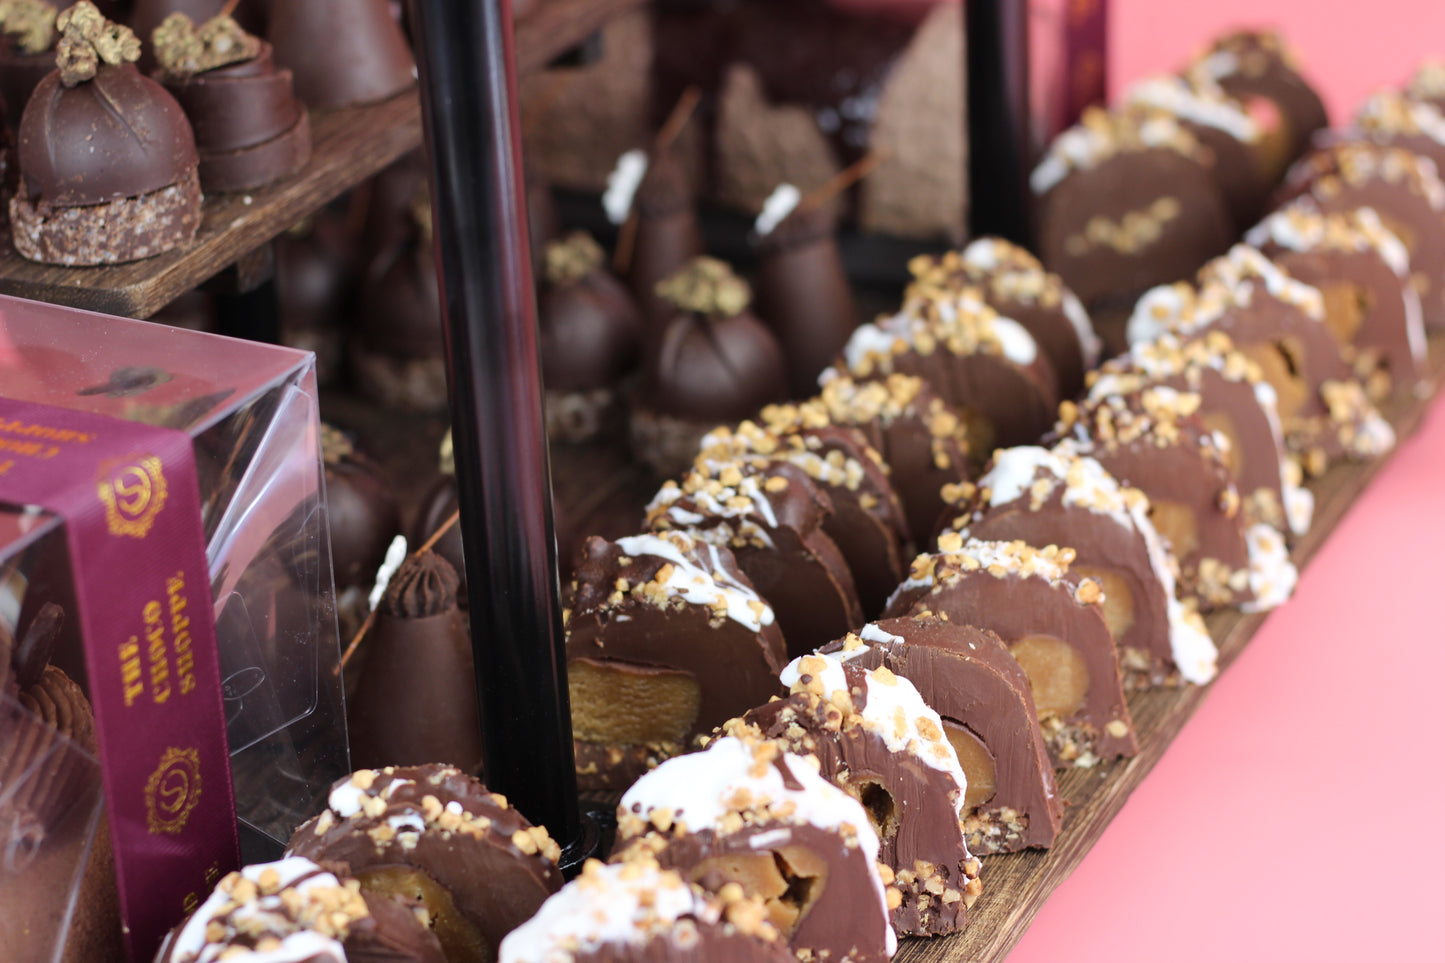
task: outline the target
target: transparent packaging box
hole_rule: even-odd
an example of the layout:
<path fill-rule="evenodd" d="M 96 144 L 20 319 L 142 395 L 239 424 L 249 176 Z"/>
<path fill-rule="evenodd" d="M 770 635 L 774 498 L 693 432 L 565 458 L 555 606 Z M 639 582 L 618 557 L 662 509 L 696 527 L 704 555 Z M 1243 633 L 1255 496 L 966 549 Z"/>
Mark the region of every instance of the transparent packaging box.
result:
<path fill-rule="evenodd" d="M 296 825 L 314 813 L 332 782 L 349 771 L 313 356 L 308 353 L 0 296 L 0 397 L 182 430 L 193 440 L 243 860 L 274 858 Z M 69 552 L 61 518 L 35 506 L 0 503 L 0 754 L 16 756 L 26 720 L 26 693 L 47 663 L 85 688 L 86 671 L 75 611 Z M 0 894 L 13 882 L 8 867 L 48 858 L 44 840 L 25 835 L 19 800 L 35 796 L 23 783 L 45 768 L 12 772 L 0 757 Z M 75 784 L 103 804 L 93 750 L 70 740 L 63 751 L 89 759 L 91 777 Z M 17 958 L 50 960 L 57 940 L 31 933 L 36 949 Z M 91 845 L 72 846 L 77 886 Z M 0 941 L 15 949 L 2 919 L 13 909 L 0 897 Z"/>

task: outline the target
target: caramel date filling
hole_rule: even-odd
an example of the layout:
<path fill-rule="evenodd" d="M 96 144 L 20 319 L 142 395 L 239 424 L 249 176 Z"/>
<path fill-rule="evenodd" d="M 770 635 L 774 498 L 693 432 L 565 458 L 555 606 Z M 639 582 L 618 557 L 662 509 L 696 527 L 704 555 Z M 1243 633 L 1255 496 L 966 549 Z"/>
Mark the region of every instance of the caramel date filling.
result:
<path fill-rule="evenodd" d="M 408 866 L 394 865 L 365 869 L 356 874 L 365 892 L 386 897 L 398 897 L 405 905 L 422 907 L 449 963 L 490 963 L 497 955 L 477 927 L 457 909 L 449 892 L 424 871 Z"/>
<path fill-rule="evenodd" d="M 991 800 L 995 794 L 997 786 L 996 763 L 993 755 L 983 741 L 964 725 L 944 719 L 944 734 L 953 747 L 966 777 L 966 793 L 963 801 L 965 812 L 974 810 Z"/>
<path fill-rule="evenodd" d="M 1208 430 L 1219 433 L 1228 441 L 1228 448 L 1221 453 L 1225 465 L 1236 480 L 1240 478 L 1246 462 L 1246 453 L 1240 442 L 1240 438 L 1233 419 L 1226 412 L 1220 411 L 1201 412 L 1201 419 Z"/>
<path fill-rule="evenodd" d="M 1090 681 L 1088 667 L 1078 650 L 1061 639 L 1045 635 L 1029 635 L 1010 645 L 1010 651 L 1028 676 L 1039 716 L 1054 715 L 1067 719 L 1083 708 Z"/>
<path fill-rule="evenodd" d="M 874 829 L 882 840 L 890 839 L 896 834 L 899 825 L 898 808 L 891 792 L 877 780 L 860 777 L 850 781 L 848 788 L 859 801 L 867 813 Z"/>
<path fill-rule="evenodd" d="M 1116 643 L 1121 640 L 1134 624 L 1135 618 L 1134 596 L 1125 577 L 1116 570 L 1102 567 L 1075 565 L 1072 570 L 1081 577 L 1093 578 L 1100 583 L 1103 591 L 1102 614 Z"/>
<path fill-rule="evenodd" d="M 1287 422 L 1296 415 L 1307 399 L 1308 387 L 1300 373 L 1302 369 L 1302 351 L 1288 339 L 1278 344 L 1256 344 L 1243 346 L 1240 351 L 1260 366 L 1264 378 L 1276 391 L 1278 412 L 1282 422 Z"/>
<path fill-rule="evenodd" d="M 676 670 L 578 658 L 568 665 L 568 678 L 574 734 L 578 740 L 611 745 L 650 745 L 662 743 L 683 743 L 696 722 L 700 703 L 700 685 L 692 674 Z"/>
<path fill-rule="evenodd" d="M 1342 347 L 1348 347 L 1353 344 L 1364 321 L 1371 309 L 1371 299 L 1369 293 L 1360 286 L 1344 280 L 1336 280 L 1322 283 L 1317 285 L 1324 299 L 1326 325 Z"/>
<path fill-rule="evenodd" d="M 1180 503 L 1162 499 L 1151 502 L 1150 518 L 1159 534 L 1169 541 L 1171 549 L 1176 557 L 1182 559 L 1194 553 L 1199 547 L 1198 523 L 1193 510 Z"/>
<path fill-rule="evenodd" d="M 786 937 L 791 937 L 800 921 L 813 906 L 826 884 L 828 868 L 824 860 L 806 847 L 793 845 L 774 851 L 738 852 L 704 859 L 691 870 L 691 880 L 716 893 L 727 883 L 736 883 L 742 887 L 745 895 L 763 900 L 770 922 Z"/>

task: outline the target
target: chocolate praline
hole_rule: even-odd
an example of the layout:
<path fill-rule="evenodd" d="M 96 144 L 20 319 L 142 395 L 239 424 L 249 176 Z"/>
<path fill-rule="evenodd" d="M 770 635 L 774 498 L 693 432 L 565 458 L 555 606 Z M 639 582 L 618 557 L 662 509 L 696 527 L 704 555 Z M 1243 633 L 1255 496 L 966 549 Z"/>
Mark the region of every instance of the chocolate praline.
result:
<path fill-rule="evenodd" d="M 323 457 L 327 495 L 328 520 L 331 531 L 331 553 L 337 589 L 356 587 L 369 590 L 391 542 L 402 529 L 399 505 L 373 462 L 358 452 L 344 435 L 326 425 L 323 429 Z"/>
<path fill-rule="evenodd" d="M 415 64 L 402 29 L 393 16 L 387 0 L 285 0 L 272 5 L 267 34 L 279 64 L 293 70 L 296 93 L 310 107 L 320 109 L 345 108 L 384 100 L 415 86 Z"/>

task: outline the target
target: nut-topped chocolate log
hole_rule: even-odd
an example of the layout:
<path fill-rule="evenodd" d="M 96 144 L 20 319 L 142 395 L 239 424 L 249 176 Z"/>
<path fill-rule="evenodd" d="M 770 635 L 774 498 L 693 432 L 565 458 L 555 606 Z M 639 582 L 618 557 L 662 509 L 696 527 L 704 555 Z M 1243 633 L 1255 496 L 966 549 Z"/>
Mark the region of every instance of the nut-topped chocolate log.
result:
<path fill-rule="evenodd" d="M 1406 93 L 1393 90 L 1383 90 L 1369 97 L 1356 112 L 1354 119 L 1356 130 L 1371 141 L 1385 146 L 1402 148 L 1434 161 L 1437 171 L 1445 169 L 1445 111 L 1433 103 L 1412 98 Z"/>
<path fill-rule="evenodd" d="M 1083 407 L 1067 402 L 1062 405 L 1056 433 L 1063 453 L 1092 457 L 1120 483 L 1142 490 L 1150 501 L 1149 517 L 1180 565 L 1179 597 L 1196 600 L 1202 611 L 1232 605 L 1251 611 L 1271 608 L 1288 599 L 1298 578 L 1280 533 L 1264 524 L 1245 525 L 1240 494 L 1231 477 L 1218 439 L 1199 417 L 1199 395 L 1155 385 L 1130 395 L 1106 395 Z"/>
<path fill-rule="evenodd" d="M 675 869 L 664 870 L 641 853 L 624 863 L 608 865 L 589 859 L 580 875 L 547 900 L 537 914 L 503 940 L 498 963 L 793 963 L 797 960 L 777 928 L 768 921 L 762 900 L 725 887 L 716 895 L 684 880 Z"/>
<path fill-rule="evenodd" d="M 1383 399 L 1392 389 L 1406 394 L 1417 390 L 1424 379 L 1427 351 L 1420 297 L 1411 282 L 1410 255 L 1402 242 L 1383 223 L 1373 208 L 1357 208 L 1346 212 L 1324 213 L 1313 198 L 1304 195 L 1264 219 L 1245 238 L 1295 278 L 1318 289 L 1324 301 L 1325 323 L 1345 351 L 1357 376 L 1364 382 L 1373 401 Z"/>
<path fill-rule="evenodd" d="M 1127 395 L 1155 384 L 1199 395 L 1199 417 L 1208 429 L 1223 437 L 1228 444 L 1218 446 L 1243 500 L 1242 510 L 1247 525 L 1261 522 L 1291 536 L 1303 535 L 1312 523 L 1314 495 L 1302 485 L 1302 472 L 1298 463 L 1287 455 L 1273 386 L 1265 380 L 1258 364 L 1235 348 L 1228 335 L 1217 329 L 1183 339 L 1168 333 L 1134 344 L 1129 352 L 1106 363 L 1092 381 L 1086 402 L 1093 402 L 1110 395 Z M 1140 302 L 1147 309 L 1155 296 L 1171 296 L 1168 289 L 1157 289 Z"/>
<path fill-rule="evenodd" d="M 647 508 L 647 524 L 654 532 L 683 531 L 700 540 L 730 547 L 740 568 L 775 612 L 791 657 L 802 655 L 865 622 L 852 574 L 836 544 L 822 529 L 833 502 L 804 469 L 791 463 L 748 460 L 720 463 L 701 458 L 681 482 L 666 481 Z"/>
<path fill-rule="evenodd" d="M 1254 112 L 1256 100 L 1271 102 L 1278 115 L 1288 143 L 1291 157 L 1298 157 L 1306 151 L 1315 132 L 1328 127 L 1328 117 L 1322 100 L 1300 72 L 1293 51 L 1287 47 L 1277 32 L 1270 30 L 1237 30 L 1218 37 L 1188 68 L 1188 72 L 1197 72 L 1214 81 L 1229 95 L 1243 102 Z"/>
<path fill-rule="evenodd" d="M 777 676 L 786 662 L 784 642 L 772 609 L 759 597 L 727 547 L 709 544 L 677 531 L 654 535 L 639 535 L 612 542 L 590 537 L 564 598 L 568 679 L 579 779 L 584 788 L 623 789 L 657 762 L 686 750 L 693 739 L 782 690 Z"/>
<path fill-rule="evenodd" d="M 17 149 L 21 176 L 19 191 L 9 204 L 16 250 L 30 260 L 69 266 L 118 263 L 150 257 L 191 242 L 202 219 L 195 141 L 183 110 L 161 85 L 143 76 L 134 66 L 142 44 L 128 29 L 105 20 L 93 4 L 83 0 L 57 17 L 59 67 L 40 82 L 26 107 L 20 126 Z"/>
<path fill-rule="evenodd" d="M 885 617 L 933 615 L 996 632 L 1026 672 L 1052 762 L 1056 768 L 1088 768 L 1102 761 L 1137 753 L 1137 743 L 1121 683 L 1115 646 L 1102 612 L 1103 593 L 1098 582 L 1069 572 L 1074 550 L 1051 545 L 1040 550 L 1019 542 L 983 542 L 946 532 L 939 537 L 938 552 L 915 558 L 910 575 L 891 599 Z"/>
<path fill-rule="evenodd" d="M 978 878 L 980 864 L 968 850 L 959 818 L 968 783 L 938 713 L 925 704 L 914 685 L 884 667 L 872 668 L 815 653 L 792 661 L 783 671 L 782 682 L 790 688 L 788 696 L 757 707 L 723 725 L 723 734 L 746 739 L 778 741 L 787 752 L 817 758 L 822 776 L 859 800 L 880 840 L 879 861 L 894 872 L 893 886 L 903 898 L 890 914 L 893 927 L 901 935 L 941 935 L 961 929 L 982 888 Z"/>
<path fill-rule="evenodd" d="M 720 428 L 704 437 L 699 458 L 721 464 L 737 459 L 786 461 L 802 468 L 830 497 L 833 510 L 824 520 L 823 529 L 833 540 L 849 565 L 865 615 L 878 612 L 904 574 L 906 559 L 911 555 L 903 510 L 890 481 L 888 467 L 858 429 L 815 419 L 821 409 L 774 405 L 764 412 L 770 416 L 766 430 L 747 420 L 735 430 Z M 784 420 L 789 411 L 796 416 L 791 424 Z"/>
<path fill-rule="evenodd" d="M 848 341 L 838 365 L 824 374 L 824 380 L 841 371 L 857 379 L 882 379 L 897 372 L 922 377 L 964 419 L 974 460 L 981 460 L 992 447 L 1028 443 L 1047 430 L 1057 399 L 1055 376 L 1036 340 L 1019 322 L 1003 317 L 985 303 L 978 289 L 966 288 L 957 292 L 931 289 L 908 298 L 899 312 L 859 327 Z"/>
<path fill-rule="evenodd" d="M 987 630 L 930 616 L 886 620 L 870 624 L 819 651 L 872 670 L 883 667 L 913 683 L 926 703 L 941 716 L 944 734 L 953 747 L 968 780 L 961 815 L 969 849 L 975 856 L 1052 846 L 1061 826 L 1061 805 L 1027 675 L 998 636 Z"/>
<path fill-rule="evenodd" d="M 973 485 L 956 485 L 957 510 L 945 525 L 966 538 L 1036 544 L 1055 543 L 1069 545 L 1076 555 L 1070 571 L 1097 580 L 1103 589 L 1102 612 L 1117 647 L 1121 675 L 1127 689 L 1182 682 L 1207 683 L 1216 673 L 1217 651 L 1200 617 L 1177 600 L 1171 560 L 1148 515 L 1148 498 L 1137 489 L 1123 488 L 1092 458 L 1030 446 L 997 450 L 988 471 Z"/>
<path fill-rule="evenodd" d="M 326 809 L 299 827 L 288 845 L 287 856 L 301 856 L 319 863 L 344 863 L 368 896 L 393 896 L 421 907 L 449 962 L 492 963 L 502 938 L 532 915 L 563 882 L 556 865 L 561 850 L 542 827 L 534 827 L 503 798 L 453 767 L 431 765 L 358 771 L 333 785 Z"/>
<path fill-rule="evenodd" d="M 347 877 L 341 866 L 323 866 L 303 857 L 288 857 L 278 861 L 247 866 L 224 877 L 206 900 L 168 935 L 157 954 L 155 963 L 207 963 L 224 960 L 288 963 L 384 963 L 403 960 L 413 963 L 443 963 L 446 959 L 438 939 L 405 900 L 363 893 L 359 881 Z"/>
<path fill-rule="evenodd" d="M 189 119 L 195 135 L 202 189 L 207 193 L 248 190 L 291 176 L 305 166 L 311 155 L 310 116 L 293 91 L 291 71 L 276 66 L 271 45 L 247 33 L 229 16 L 220 15 L 197 25 L 184 13 L 173 13 L 155 28 L 151 43 L 158 62 L 158 78 L 176 98 Z"/>
<path fill-rule="evenodd" d="M 794 405 L 782 405 L 763 409 L 759 419 L 770 428 L 814 421 L 851 426 L 861 431 L 889 467 L 890 480 L 902 504 L 907 521 L 908 534 L 915 544 L 925 544 L 933 537 L 935 524 L 943 504 L 940 495 L 942 485 L 963 480 L 968 476 L 970 445 L 963 419 L 921 378 L 897 373 L 880 380 L 857 380 L 836 372 L 823 383 L 816 398 Z"/>
<path fill-rule="evenodd" d="M 940 291 L 959 293 L 966 288 L 973 288 L 1002 316 L 1017 321 L 1032 335 L 1047 358 L 1056 378 L 1057 397 L 1074 397 L 1083 387 L 1084 372 L 1097 365 L 1102 346 L 1080 301 L 1056 274 L 1049 273 L 1030 252 L 999 237 L 980 237 L 960 252 L 950 251 L 938 256 L 917 256 L 907 265 L 913 278 L 905 297 Z"/>
<path fill-rule="evenodd" d="M 821 778 L 807 758 L 786 754 L 776 742 L 751 742 L 730 737 L 717 740 L 705 751 L 670 759 L 638 781 L 620 800 L 614 862 L 645 855 L 713 893 L 729 892 L 763 900 L 769 922 L 783 935 L 799 959 L 825 959 L 846 963 L 884 963 L 896 951 L 896 939 L 888 913 L 900 901 L 898 892 L 885 893 L 884 868 L 877 863 L 879 841 L 862 806 L 854 798 Z"/>

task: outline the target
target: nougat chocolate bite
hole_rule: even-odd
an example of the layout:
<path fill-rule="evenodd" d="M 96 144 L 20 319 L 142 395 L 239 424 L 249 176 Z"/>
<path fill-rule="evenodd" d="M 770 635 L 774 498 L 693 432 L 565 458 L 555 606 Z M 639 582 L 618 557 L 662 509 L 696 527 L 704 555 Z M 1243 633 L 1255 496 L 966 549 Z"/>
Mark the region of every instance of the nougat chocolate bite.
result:
<path fill-rule="evenodd" d="M 580 875 L 544 903 L 538 914 L 503 939 L 498 963 L 754 963 L 795 963 L 796 959 L 779 930 L 768 921 L 761 900 L 730 890 L 714 894 L 684 880 L 675 869 L 664 870 L 642 853 L 622 864 L 607 865 L 589 859 Z"/>
<path fill-rule="evenodd" d="M 988 304 L 1002 316 L 1018 321 L 1035 339 L 1054 371 L 1058 398 L 1074 397 L 1082 389 L 1084 373 L 1097 364 L 1102 346 L 1080 301 L 1056 274 L 1049 273 L 1030 252 L 1001 238 L 987 237 L 977 239 L 960 252 L 951 251 L 938 256 L 917 256 L 908 263 L 913 279 L 909 294 L 940 290 L 959 292 L 968 287 L 975 287 Z"/>
<path fill-rule="evenodd" d="M 817 759 L 823 777 L 862 803 L 880 840 L 879 861 L 893 872 L 893 886 L 902 900 L 892 911 L 891 924 L 900 935 L 940 935 L 959 930 L 966 924 L 968 911 L 982 891 L 979 863 L 966 846 L 960 817 L 968 782 L 937 712 L 927 706 L 912 683 L 883 668 L 872 668 L 816 653 L 794 660 L 783 670 L 782 682 L 790 688 L 788 696 L 754 708 L 723 726 L 722 733 L 744 739 L 777 741 L 788 752 Z"/>
<path fill-rule="evenodd" d="M 861 430 L 889 467 L 890 480 L 904 508 L 909 536 L 915 544 L 926 544 L 931 538 L 941 506 L 940 487 L 969 477 L 970 444 L 964 420 L 921 378 L 897 373 L 880 380 L 859 380 L 834 372 L 822 385 L 816 397 L 796 406 L 781 406 L 761 412 L 762 423 L 772 426 L 777 420 L 789 425 L 799 418 L 813 420 L 815 408 L 818 418 Z"/>
<path fill-rule="evenodd" d="M 429 762 L 446 763 L 472 773 L 479 769 L 483 751 L 471 641 L 458 605 L 459 575 L 445 559 L 430 550 L 406 557 L 389 582 L 365 642 L 365 660 L 347 713 L 354 764 L 369 768 L 387 765 L 416 765 Z"/>
<path fill-rule="evenodd" d="M 381 963 L 402 960 L 418 963 L 443 963 L 446 959 L 437 938 L 405 901 L 362 892 L 360 882 L 347 876 L 344 867 L 334 864 L 323 866 L 300 856 L 247 866 L 224 877 L 207 899 L 168 935 L 157 954 L 155 963 L 208 963 L 213 960 L 280 961 L 287 963 Z"/>
<path fill-rule="evenodd" d="M 545 405 L 548 439 L 555 441 L 582 442 L 616 430 L 623 418 L 623 379 L 635 369 L 640 359 L 644 328 L 640 312 L 627 288 L 604 267 L 604 251 L 589 235 L 580 231 L 546 245 L 543 266 L 543 281 L 538 300 L 538 335 L 545 387 Z"/>
<path fill-rule="evenodd" d="M 1274 607 L 1291 596 L 1298 573 L 1289 559 L 1282 535 L 1263 523 L 1245 525 L 1240 494 L 1230 475 L 1219 441 L 1198 415 L 1199 395 L 1156 385 L 1128 395 L 1106 395 L 1082 406 L 1064 403 L 1055 433 L 1061 452 L 1094 458 L 1118 482 L 1143 491 L 1150 501 L 1149 517 L 1180 565 L 1177 590 L 1182 600 L 1194 600 L 1202 612 L 1231 605 L 1253 612 Z"/>
<path fill-rule="evenodd" d="M 883 667 L 914 684 L 926 703 L 941 717 L 945 735 L 953 747 L 968 780 L 961 816 L 970 852 L 979 856 L 1031 848 L 1048 848 L 1056 840 L 1062 821 L 1061 804 L 1027 675 L 996 634 L 984 629 L 931 616 L 893 619 L 872 623 L 819 651 L 867 668 Z"/>
<path fill-rule="evenodd" d="M 860 326 L 849 340 L 836 370 L 859 380 L 882 379 L 896 372 L 921 377 L 964 419 L 974 459 L 981 460 L 992 447 L 1028 443 L 1046 430 L 1058 399 L 1052 369 L 1034 337 L 1018 322 L 1002 316 L 986 304 L 976 288 L 954 292 L 939 290 L 914 293 L 897 313 Z"/>
<path fill-rule="evenodd" d="M 1248 233 L 1245 239 L 1295 278 L 1319 290 L 1324 300 L 1325 322 L 1373 400 L 1379 401 L 1394 391 L 1407 394 L 1417 390 L 1425 377 L 1428 357 L 1420 298 L 1410 280 L 1411 268 L 1408 250 L 1370 207 L 1326 214 L 1312 198 L 1304 195 L 1270 215 Z"/>
<path fill-rule="evenodd" d="M 738 459 L 788 462 L 802 468 L 830 497 L 833 511 L 824 519 L 823 530 L 835 542 L 850 568 L 865 614 L 879 612 L 904 572 L 911 550 L 907 543 L 906 519 L 882 458 L 857 429 L 810 418 L 822 411 L 791 406 L 773 406 L 765 410 L 767 429 L 747 420 L 733 430 L 721 427 L 704 437 L 699 458 L 720 463 Z M 790 411 L 795 420 L 785 420 Z"/>
<path fill-rule="evenodd" d="M 197 153 L 191 128 L 179 104 L 161 85 L 141 74 L 135 66 L 142 44 L 127 28 L 108 22 L 92 4 L 83 0 L 60 14 L 55 25 L 61 36 L 56 62 L 64 61 L 38 84 L 21 119 L 17 148 L 21 176 L 19 190 L 10 202 L 13 240 L 18 251 L 29 260 L 71 266 L 119 263 L 151 257 L 192 242 L 201 222 L 201 202 Z"/>
<path fill-rule="evenodd" d="M 1208 682 L 1216 675 L 1217 651 L 1199 616 L 1178 602 L 1170 558 L 1148 515 L 1148 499 L 1140 490 L 1124 488 L 1093 458 L 1028 446 L 996 451 L 988 471 L 973 485 L 956 486 L 957 510 L 946 525 L 967 539 L 1067 545 L 1074 550 L 1073 573 L 1095 579 L 1103 589 L 1102 612 L 1118 651 L 1120 670 L 1126 689 Z"/>
<path fill-rule="evenodd" d="M 285 0 L 269 4 L 268 33 L 278 64 L 293 71 L 296 93 L 308 107 L 327 110 L 378 102 L 415 87 L 417 70 L 405 36 L 386 0 Z"/>
<path fill-rule="evenodd" d="M 706 543 L 677 531 L 608 541 L 594 537 L 587 541 L 564 597 L 568 682 L 579 778 L 583 788 L 621 790 L 658 762 L 686 750 L 692 740 L 780 691 L 778 675 L 786 662 L 784 640 L 772 609 L 756 592 L 727 547 Z"/>
<path fill-rule="evenodd" d="M 534 914 L 546 898 L 560 888 L 562 880 L 556 864 L 561 850 L 542 828 L 533 826 L 502 797 L 455 768 L 437 765 L 358 771 L 334 784 L 325 810 L 300 826 L 288 844 L 286 855 L 303 857 L 318 863 L 344 863 L 366 897 L 393 897 L 421 908 L 449 963 L 492 963 L 502 938 Z"/>
<path fill-rule="evenodd" d="M 899 895 L 888 896 L 878 863 L 879 841 L 862 806 L 851 796 L 825 781 L 806 758 L 785 753 L 777 743 L 746 741 L 730 737 L 717 740 L 707 750 L 671 759 L 643 777 L 624 795 L 618 808 L 618 830 L 613 861 L 624 861 L 642 854 L 713 893 L 735 892 L 764 901 L 767 917 L 800 959 L 825 959 L 857 963 L 883 963 L 896 951 L 896 937 L 888 916 Z"/>
<path fill-rule="evenodd" d="M 1289 536 L 1302 536 L 1312 523 L 1314 495 L 1302 485 L 1302 469 L 1287 453 L 1274 389 L 1256 362 L 1234 348 L 1232 340 L 1221 330 L 1209 330 L 1183 339 L 1169 332 L 1133 345 L 1129 352 L 1107 362 L 1093 379 L 1085 402 L 1094 402 L 1110 395 L 1127 395 L 1157 384 L 1200 397 L 1199 416 L 1206 427 L 1228 443 L 1217 445 L 1243 500 L 1242 511 L 1247 524 L 1262 522 Z M 1172 298 L 1175 293 L 1166 287 L 1146 294 L 1140 308 L 1146 310 L 1159 298 Z"/>
<path fill-rule="evenodd" d="M 822 527 L 833 506 L 831 500 L 805 470 L 791 463 L 748 460 L 720 463 L 701 458 L 681 482 L 666 481 L 647 507 L 646 523 L 653 532 L 683 531 L 698 540 L 728 547 L 760 596 L 772 607 L 785 638 L 790 658 L 806 653 L 865 622 L 853 577 L 841 552 Z"/>
<path fill-rule="evenodd" d="M 786 364 L 778 340 L 750 310 L 751 290 L 725 263 L 711 258 L 697 258 L 657 286 L 671 311 L 655 345 L 644 349 L 645 363 L 630 424 L 633 453 L 660 476 L 669 478 L 686 470 L 697 450 L 701 437 L 719 424 L 736 424 L 765 405 L 786 399 Z"/>
<path fill-rule="evenodd" d="M 1093 107 L 1085 112 L 1081 123 L 1057 136 L 1029 179 L 1039 205 L 1039 256 L 1044 265 L 1059 276 L 1091 310 L 1116 311 L 1149 287 L 1189 277 L 1202 262 L 1226 249 L 1236 230 L 1226 201 L 1212 173 L 1212 156 L 1180 122 L 1166 113 L 1108 112 Z"/>
<path fill-rule="evenodd" d="M 1229 95 L 1242 101 L 1254 112 L 1256 100 L 1268 101 L 1277 113 L 1287 140 L 1291 157 L 1298 157 L 1306 151 L 1315 132 L 1328 126 L 1328 116 L 1321 98 L 1300 72 L 1296 58 L 1276 31 L 1270 30 L 1236 30 L 1220 36 L 1187 68 L 1213 80 Z"/>
<path fill-rule="evenodd" d="M 645 170 L 630 205 L 636 225 L 628 277 L 652 339 L 662 337 L 675 314 L 675 303 L 659 291 L 659 285 L 685 268 L 690 262 L 704 254 L 703 240 L 691 184 L 675 146 L 667 145 L 647 158 Z"/>
<path fill-rule="evenodd" d="M 985 628 L 999 635 L 1026 672 L 1054 768 L 1084 768 L 1137 753 L 1137 742 L 1122 688 L 1115 646 L 1102 612 L 1103 593 L 1098 582 L 1070 572 L 1074 550 L 1051 545 L 1041 551 L 1021 542 L 985 542 L 946 532 L 940 536 L 938 553 L 919 555 L 885 612 L 885 618 L 936 615 L 953 622 Z"/>

